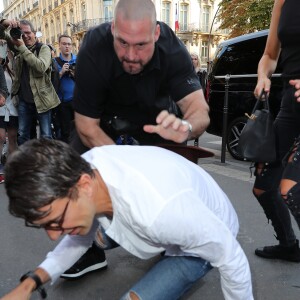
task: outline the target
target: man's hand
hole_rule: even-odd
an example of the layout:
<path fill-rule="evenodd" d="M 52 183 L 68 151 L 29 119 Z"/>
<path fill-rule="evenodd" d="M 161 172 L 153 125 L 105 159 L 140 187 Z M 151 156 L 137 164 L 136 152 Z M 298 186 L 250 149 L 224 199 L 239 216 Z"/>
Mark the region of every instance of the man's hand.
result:
<path fill-rule="evenodd" d="M 164 139 L 173 141 L 177 143 L 182 143 L 186 141 L 188 139 L 189 135 L 189 125 L 185 123 L 182 122 L 182 119 L 178 118 L 173 114 L 170 114 L 168 111 L 164 110 L 157 116 L 156 120 L 157 124 L 158 125 L 144 125 L 143 129 L 144 129 L 145 132 L 150 133 L 156 133 L 160 135 Z"/>
<path fill-rule="evenodd" d="M 69 68 L 69 63 L 65 63 L 65 65 L 64 63 L 59 74 L 61 78 L 65 73 L 70 71 Z"/>
<path fill-rule="evenodd" d="M 293 79 L 295 80 L 290 80 L 289 83 L 290 85 L 294 86 L 294 87 L 296 90 L 295 94 L 294 94 L 297 99 L 297 102 L 300 102 L 300 79 Z"/>
<path fill-rule="evenodd" d="M 5 19 L 1 24 L 7 28 L 10 27 L 10 28 L 14 28 L 19 27 L 20 24 L 19 21 L 15 20 Z"/>

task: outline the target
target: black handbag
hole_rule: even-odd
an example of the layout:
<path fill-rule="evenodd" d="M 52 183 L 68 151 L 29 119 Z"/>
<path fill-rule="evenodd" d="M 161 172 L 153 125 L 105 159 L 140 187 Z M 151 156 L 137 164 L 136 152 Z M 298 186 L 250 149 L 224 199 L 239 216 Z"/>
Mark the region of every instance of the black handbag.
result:
<path fill-rule="evenodd" d="M 274 119 L 269 109 L 269 102 L 267 93 L 263 91 L 260 96 L 255 105 L 251 115 L 245 114 L 248 118 L 247 122 L 244 128 L 241 133 L 238 144 L 237 149 L 238 153 L 246 160 L 254 162 L 263 162 L 268 163 L 276 161 L 275 133 L 274 128 Z M 264 106 L 261 110 L 257 108 L 262 105 Z"/>

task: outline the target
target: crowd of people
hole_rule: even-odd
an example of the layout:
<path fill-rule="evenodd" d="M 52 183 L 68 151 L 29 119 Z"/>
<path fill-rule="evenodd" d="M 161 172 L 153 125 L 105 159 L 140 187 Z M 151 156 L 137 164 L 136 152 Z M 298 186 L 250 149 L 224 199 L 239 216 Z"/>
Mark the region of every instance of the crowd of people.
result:
<path fill-rule="evenodd" d="M 3 65 L 7 82 L 0 96 L 0 126 L 6 126 L 0 132 L 0 141 L 4 142 L 7 133 L 11 146 L 5 168 L 5 186 L 9 201 L 9 210 L 12 215 L 25 219 L 25 226 L 44 229 L 53 241 L 66 234 L 57 246 L 36 269 L 23 274 L 19 285 L 1 299 L 29 299 L 34 290 L 40 292 L 42 297 L 46 297 L 44 283 L 62 278 L 69 279 L 79 278 L 90 272 L 107 268 L 107 263 L 104 251 L 119 246 L 141 259 L 160 256 L 157 262 L 121 299 L 178 299 L 187 292 L 194 283 L 214 268 L 219 269 L 224 299 L 253 300 L 251 273 L 247 257 L 236 239 L 239 228 L 237 215 L 229 199 L 213 179 L 197 165 L 176 154 L 156 146 L 164 144 L 184 144 L 199 137 L 209 125 L 209 109 L 203 93 L 205 74 L 200 68 L 199 55 L 189 52 L 167 24 L 157 21 L 155 8 L 152 0 L 119 0 L 116 6 L 113 21 L 92 28 L 86 34 L 77 57 L 72 52 L 72 38 L 62 34 L 59 39 L 60 56 L 52 58 L 50 47 L 36 40 L 34 29 L 29 21 L 1 20 L 0 37 L 8 41 L 9 49 L 13 52 L 12 71 L 6 55 Z M 264 54 L 258 66 L 258 81 L 254 94 L 259 95 L 262 90 L 270 91 L 270 76 L 275 69 L 280 51 L 284 62 L 283 79 L 285 83 L 281 110 L 276 120 L 278 161 L 273 164 L 256 164 L 256 179 L 253 192 L 273 225 L 280 245 L 260 247 L 254 251 L 260 257 L 300 262 L 300 248 L 291 225 L 289 209 L 300 225 L 298 158 L 300 154 L 299 132 L 300 74 L 295 60 L 299 58 L 297 41 L 299 8 L 298 0 L 275 0 L 270 31 Z M 40 139 L 31 139 L 31 128 L 37 118 L 41 129 Z M 6 32 L 6 28 L 20 28 L 22 35 L 14 39 Z M 51 78 L 50 65 L 60 77 L 58 87 Z M 59 125 L 55 130 L 57 139 L 52 139 L 53 114 Z"/>

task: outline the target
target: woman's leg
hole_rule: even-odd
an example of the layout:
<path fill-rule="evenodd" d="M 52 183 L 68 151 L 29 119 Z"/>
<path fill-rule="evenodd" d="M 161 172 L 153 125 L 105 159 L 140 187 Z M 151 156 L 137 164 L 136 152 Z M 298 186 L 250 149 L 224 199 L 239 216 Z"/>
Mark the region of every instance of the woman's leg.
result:
<path fill-rule="evenodd" d="M 277 162 L 270 164 L 257 164 L 256 171 L 256 179 L 253 190 L 255 196 L 262 207 L 268 219 L 271 220 L 278 240 L 280 245 L 256 249 L 255 253 L 259 256 L 270 258 L 277 258 L 294 261 L 300 261 L 300 251 L 298 245 L 291 223 L 290 212 L 282 199 L 279 188 L 284 169 L 282 160 L 289 150 L 295 139 L 299 134 L 300 128 L 300 114 L 294 110 L 293 106 L 294 96 L 294 88 L 288 87 L 285 91 L 281 105 L 281 109 L 275 121 L 276 147 L 278 158 Z"/>
<path fill-rule="evenodd" d="M 282 199 L 286 204 L 297 222 L 299 229 L 300 227 L 300 136 L 296 140 L 291 150 L 287 155 L 285 160 L 286 166 L 283 173 L 282 179 L 280 183 L 280 192 Z"/>

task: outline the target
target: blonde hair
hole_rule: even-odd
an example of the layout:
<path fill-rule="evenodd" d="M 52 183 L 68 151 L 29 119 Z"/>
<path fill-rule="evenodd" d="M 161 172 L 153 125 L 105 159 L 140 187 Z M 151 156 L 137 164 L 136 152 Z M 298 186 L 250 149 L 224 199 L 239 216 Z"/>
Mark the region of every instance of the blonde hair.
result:
<path fill-rule="evenodd" d="M 195 71 L 198 72 L 200 69 L 200 60 L 199 55 L 195 52 L 191 52 L 190 54 L 191 58 L 194 57 L 198 58 L 197 59 L 197 63 Z"/>

